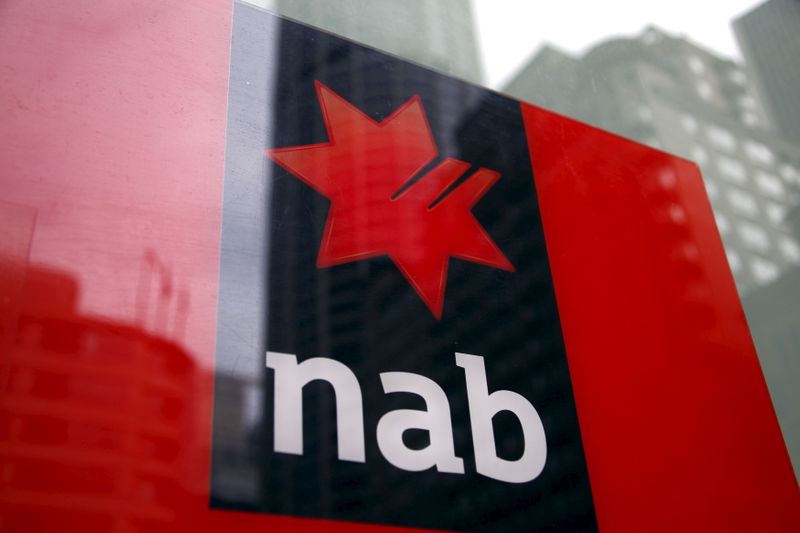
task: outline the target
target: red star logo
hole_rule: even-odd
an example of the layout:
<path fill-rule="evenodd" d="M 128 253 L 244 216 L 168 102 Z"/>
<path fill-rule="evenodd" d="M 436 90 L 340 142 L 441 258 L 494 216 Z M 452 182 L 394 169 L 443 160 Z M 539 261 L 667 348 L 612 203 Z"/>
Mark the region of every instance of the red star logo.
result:
<path fill-rule="evenodd" d="M 428 124 L 420 98 L 415 96 L 381 122 L 376 122 L 320 82 L 315 83 L 329 138 L 325 143 L 268 150 L 266 155 L 332 201 L 316 265 L 321 268 L 388 254 L 437 319 L 441 319 L 449 258 L 454 257 L 510 271 L 515 269 L 471 213 L 471 209 L 501 175 L 497 172 L 481 167 L 456 187 L 451 187 L 472 165 L 449 157 L 409 185 L 410 181 L 439 154 Z"/>

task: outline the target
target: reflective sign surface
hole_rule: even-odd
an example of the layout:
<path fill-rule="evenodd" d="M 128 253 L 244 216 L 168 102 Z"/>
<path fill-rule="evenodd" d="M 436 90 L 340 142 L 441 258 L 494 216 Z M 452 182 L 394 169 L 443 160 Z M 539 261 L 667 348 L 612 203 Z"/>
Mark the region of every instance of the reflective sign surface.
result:
<path fill-rule="evenodd" d="M 462 530 L 795 531 L 800 528 L 797 488 L 697 166 L 685 160 L 242 5 L 221 2 L 192 7 L 146 1 L 125 5 L 77 0 L 65 5 L 7 1 L 0 10 L 0 91 L 0 404 L 0 531 L 393 531 L 415 527 Z"/>

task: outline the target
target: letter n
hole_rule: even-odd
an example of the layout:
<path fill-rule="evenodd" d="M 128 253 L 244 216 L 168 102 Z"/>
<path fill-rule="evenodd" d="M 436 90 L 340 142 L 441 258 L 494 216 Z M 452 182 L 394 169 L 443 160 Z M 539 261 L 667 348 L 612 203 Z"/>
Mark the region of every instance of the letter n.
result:
<path fill-rule="evenodd" d="M 357 378 L 347 366 L 336 360 L 321 357 L 308 359 L 298 365 L 296 355 L 274 352 L 267 352 L 265 365 L 275 371 L 274 414 L 274 448 L 276 452 L 299 455 L 303 455 L 303 409 L 302 390 L 305 385 L 314 380 L 322 380 L 328 382 L 334 390 L 336 405 L 338 456 L 341 461 L 365 462 L 364 427 L 362 394 Z"/>

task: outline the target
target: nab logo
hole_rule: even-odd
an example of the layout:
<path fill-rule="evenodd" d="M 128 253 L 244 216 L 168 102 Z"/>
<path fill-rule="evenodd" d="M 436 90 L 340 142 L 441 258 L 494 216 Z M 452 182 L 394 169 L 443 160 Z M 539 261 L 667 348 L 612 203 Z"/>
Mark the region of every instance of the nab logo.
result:
<path fill-rule="evenodd" d="M 449 258 L 453 257 L 513 272 L 514 267 L 492 240 L 471 212 L 472 208 L 500 177 L 498 172 L 483 167 L 459 181 L 470 168 L 471 164 L 449 157 L 428 170 L 438 153 L 420 98 L 415 96 L 381 122 L 376 122 L 317 80 L 316 88 L 329 138 L 327 143 L 267 150 L 269 157 L 330 200 L 331 204 L 316 265 L 322 268 L 388 254 L 437 319 L 441 319 Z"/>
<path fill-rule="evenodd" d="M 316 89 L 329 139 L 326 143 L 268 150 L 268 156 L 332 201 L 316 265 L 326 267 L 388 254 L 437 319 L 441 319 L 449 258 L 454 257 L 510 271 L 515 269 L 470 211 L 501 175 L 484 167 L 460 180 L 472 165 L 449 157 L 433 166 L 438 153 L 420 98 L 415 96 L 380 123 L 373 120 L 317 80 Z M 505 482 L 524 483 L 533 480 L 542 472 L 546 458 L 545 430 L 536 409 L 521 395 L 504 389 L 489 394 L 483 357 L 456 353 L 456 364 L 464 369 L 477 473 Z M 362 395 L 358 378 L 344 363 L 319 356 L 298 364 L 295 355 L 268 351 L 265 365 L 275 371 L 274 412 L 274 451 L 303 456 L 303 389 L 310 381 L 321 380 L 331 385 L 336 399 L 338 459 L 365 463 L 365 437 Z M 450 406 L 446 392 L 431 379 L 410 372 L 382 372 L 379 376 L 385 393 L 410 393 L 424 399 L 427 410 L 398 409 L 382 415 L 376 430 L 377 446 L 392 466 L 409 471 L 423 471 L 433 468 L 442 473 L 465 474 L 464 461 L 455 454 Z M 523 454 L 515 461 L 498 457 L 492 418 L 503 410 L 515 415 L 522 429 Z M 404 432 L 420 429 L 429 435 L 429 445 L 415 450 L 404 443 Z"/>
<path fill-rule="evenodd" d="M 547 455 L 544 427 L 537 411 L 524 397 L 512 391 L 499 390 L 489 394 L 483 356 L 455 353 L 456 365 L 464 369 L 469 412 L 477 472 L 488 477 L 511 483 L 524 483 L 535 479 L 543 470 Z M 362 391 L 356 375 L 344 364 L 333 359 L 321 357 L 307 359 L 298 365 L 296 355 L 268 352 L 265 365 L 275 371 L 274 414 L 274 450 L 280 453 L 303 455 L 303 386 L 315 380 L 322 380 L 331 386 L 335 396 L 338 454 L 340 460 L 365 463 L 365 445 Z M 455 455 L 450 406 L 447 395 L 437 383 L 423 376 L 407 372 L 384 372 L 379 375 L 385 393 L 411 393 L 424 399 L 427 410 L 398 409 L 384 414 L 378 422 L 376 432 L 378 447 L 389 462 L 399 469 L 416 472 L 434 468 L 440 472 L 464 474 L 464 461 Z M 503 410 L 517 417 L 522 430 L 523 454 L 516 460 L 507 460 L 498 456 L 492 419 Z M 411 430 L 423 430 L 429 435 L 429 444 L 421 449 L 412 449 L 404 443 L 403 434 Z"/>

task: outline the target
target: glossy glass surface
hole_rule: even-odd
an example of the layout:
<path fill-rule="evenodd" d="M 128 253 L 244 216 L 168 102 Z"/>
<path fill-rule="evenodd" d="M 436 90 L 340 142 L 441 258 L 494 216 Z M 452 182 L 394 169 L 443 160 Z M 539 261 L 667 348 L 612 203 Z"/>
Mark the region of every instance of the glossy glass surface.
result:
<path fill-rule="evenodd" d="M 798 199 L 800 151 L 790 87 L 796 69 L 797 1 L 772 0 L 735 23 L 746 60 L 731 60 L 657 27 L 570 54 L 546 46 L 494 93 L 481 88 L 487 74 L 477 33 L 481 14 L 464 2 L 271 2 L 270 9 L 357 42 L 346 46 L 241 3 L 208 2 L 193 7 L 152 1 L 120 4 L 79 1 L 57 4 L 10 1 L 0 5 L 0 352 L 0 531 L 394 531 L 389 524 L 480 531 L 542 527 L 613 530 L 794 531 L 800 526 L 797 486 L 785 447 L 798 465 Z M 369 194 L 347 209 L 373 214 L 328 257 L 318 255 L 333 192 L 299 164 L 270 151 L 330 141 L 316 80 L 348 104 L 378 124 L 418 97 L 440 159 L 431 160 L 426 140 L 399 147 L 376 166 L 418 176 L 396 198 L 423 198 L 420 209 L 445 211 L 451 189 L 471 192 L 464 202 L 481 230 L 441 230 L 453 213 L 436 220 L 435 239 L 424 224 L 396 222 L 409 208 L 367 210 Z M 274 371 L 263 365 L 266 349 L 342 359 L 359 375 L 366 400 L 368 473 L 337 463 L 330 395 L 321 387 L 308 394 L 320 425 L 306 421 L 311 462 L 292 464 L 278 475 L 265 475 L 284 464 L 271 443 Z M 509 490 L 476 474 L 463 372 L 453 357 L 460 343 L 486 356 L 489 388 L 519 391 L 541 410 L 550 453 L 541 485 L 506 502 Z M 389 466 L 374 443 L 379 415 L 396 407 L 423 409 L 418 403 L 387 400 L 377 374 L 394 369 L 425 375 L 443 386 L 452 405 L 457 453 L 465 458 L 468 488 L 441 484 L 438 471 L 409 474 Z M 429 250 L 434 240 L 449 269 L 423 262 L 410 267 L 386 250 Z M 343 159 L 360 160 L 385 147 L 363 143 Z M 499 454 L 521 454 L 519 439 L 498 440 Z M 515 418 L 497 417 L 498 434 L 516 435 Z M 492 351 L 518 354 L 500 370 L 493 369 Z M 349 192 L 370 191 L 355 170 Z M 548 109 L 620 135 L 612 135 L 552 113 Z M 461 161 L 474 166 L 454 185 Z M 421 129 L 415 120 L 397 139 Z"/>

